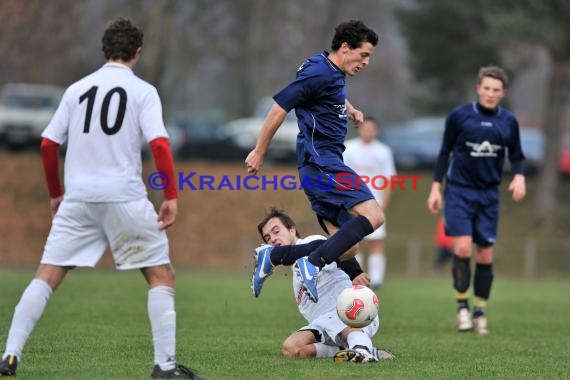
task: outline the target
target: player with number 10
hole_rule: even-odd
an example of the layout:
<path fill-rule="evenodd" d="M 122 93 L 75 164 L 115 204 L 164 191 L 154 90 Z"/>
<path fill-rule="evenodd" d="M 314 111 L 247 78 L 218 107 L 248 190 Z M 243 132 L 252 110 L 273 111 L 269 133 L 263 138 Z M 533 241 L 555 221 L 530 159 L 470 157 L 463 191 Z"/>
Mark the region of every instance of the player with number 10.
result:
<path fill-rule="evenodd" d="M 176 315 L 174 305 L 174 271 L 170 263 L 168 242 L 165 230 L 174 223 L 177 215 L 177 192 L 174 180 L 164 189 L 164 200 L 157 214 L 149 200 L 141 176 L 141 146 L 149 142 L 157 169 L 173 179 L 174 169 L 169 139 L 163 122 L 161 101 L 155 88 L 135 75 L 132 70 L 141 55 L 143 32 L 127 19 L 120 18 L 107 25 L 102 40 L 102 48 L 107 62 L 98 70 L 74 83 L 67 89 L 53 118 L 42 134 L 42 157 L 49 191 L 52 225 L 37 273 L 24 292 L 15 310 L 0 368 L 0 376 L 14 376 L 27 339 L 41 316 L 50 297 L 63 280 L 68 271 L 76 267 L 94 267 L 107 247 L 111 249 L 118 270 L 140 269 L 148 284 L 148 314 L 151 326 L 154 348 L 154 367 L 151 377 L 166 378 L 200 378 L 187 368 L 177 363 L 175 359 Z M 60 183 L 58 168 L 58 148 L 67 141 L 67 149 L 64 170 L 65 192 Z"/>

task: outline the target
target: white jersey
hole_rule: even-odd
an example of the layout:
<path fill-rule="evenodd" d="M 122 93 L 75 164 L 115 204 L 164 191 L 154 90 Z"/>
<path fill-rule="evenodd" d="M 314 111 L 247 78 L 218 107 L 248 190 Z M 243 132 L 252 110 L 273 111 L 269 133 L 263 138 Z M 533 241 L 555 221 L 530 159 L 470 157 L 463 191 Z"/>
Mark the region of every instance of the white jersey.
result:
<path fill-rule="evenodd" d="M 367 145 L 359 138 L 349 139 L 345 144 L 346 148 L 343 154 L 345 164 L 352 168 L 358 175 L 367 176 L 371 181 L 374 176 L 384 176 L 389 182 L 392 175 L 396 175 L 396 171 L 394 163 L 392 149 L 385 144 L 375 139 Z M 374 189 L 369 182 L 368 186 L 378 202 L 381 204 L 383 190 Z M 385 183 L 379 179 L 375 182 L 376 187 L 382 187 Z M 386 185 L 390 188 L 390 182 Z"/>
<path fill-rule="evenodd" d="M 66 91 L 58 108 L 51 121 L 42 134 L 43 137 L 61 144 L 68 142 L 64 171 L 65 199 L 86 202 L 124 202 L 139 199 L 147 196 L 145 185 L 142 180 L 141 149 L 143 142 L 149 142 L 159 137 L 168 137 L 162 117 L 162 105 L 156 89 L 148 83 L 137 77 L 129 67 L 118 63 L 107 63 L 103 67 L 71 85 Z"/>
<path fill-rule="evenodd" d="M 352 286 L 352 282 L 347 274 L 342 270 L 334 262 L 323 267 L 321 270 L 317 284 L 317 289 L 319 296 L 319 301 L 316 303 L 310 300 L 305 291 L 298 276 L 295 271 L 295 266 L 291 267 L 293 271 L 293 292 L 300 312 L 309 323 L 328 312 L 334 311 L 336 314 L 336 300 L 341 291 Z M 297 244 L 305 244 L 315 240 L 326 239 L 324 236 L 316 235 L 312 235 L 305 238 L 297 240 Z"/>

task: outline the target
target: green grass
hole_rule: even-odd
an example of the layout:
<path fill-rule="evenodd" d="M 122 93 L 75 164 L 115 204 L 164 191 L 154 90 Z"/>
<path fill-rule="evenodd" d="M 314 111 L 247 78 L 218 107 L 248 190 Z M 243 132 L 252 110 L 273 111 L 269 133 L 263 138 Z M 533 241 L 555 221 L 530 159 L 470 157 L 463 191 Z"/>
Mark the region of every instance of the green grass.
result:
<path fill-rule="evenodd" d="M 280 270 L 267 282 L 260 299 L 254 299 L 249 288 L 249 276 L 244 274 L 208 274 L 179 271 L 177 288 L 178 360 L 196 369 L 210 379 L 342 379 L 346 378 L 389 379 L 467 379 L 471 378 L 530 379 L 570 378 L 570 325 L 568 321 L 570 284 L 566 282 L 528 282 L 498 279 L 488 311 L 491 335 L 483 337 L 469 333 L 459 334 L 453 330 L 455 312 L 450 283 L 447 279 L 411 279 L 390 277 L 380 296 L 382 324 L 379 332 L 373 340 L 377 346 L 389 348 L 397 355 L 397 360 L 373 365 L 335 364 L 330 360 L 283 359 L 280 355 L 280 346 L 285 337 L 305 324 L 294 304 L 288 271 Z M 48 378 L 67 379 L 90 378 L 148 378 L 152 367 L 151 337 L 146 312 L 146 294 L 144 281 L 138 273 L 120 273 L 100 271 L 79 271 L 71 274 L 52 298 L 42 318 L 28 341 L 18 373 L 18 378 Z M 0 342 L 5 341 L 13 308 L 34 273 L 23 271 L 0 271 Z"/>

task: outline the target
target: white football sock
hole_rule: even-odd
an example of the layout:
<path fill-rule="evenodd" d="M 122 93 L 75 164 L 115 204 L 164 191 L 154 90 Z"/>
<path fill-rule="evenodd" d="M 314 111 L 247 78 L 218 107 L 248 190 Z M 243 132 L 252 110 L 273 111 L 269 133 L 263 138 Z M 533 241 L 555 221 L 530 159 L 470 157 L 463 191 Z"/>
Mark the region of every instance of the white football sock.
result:
<path fill-rule="evenodd" d="M 361 331 L 357 331 L 355 332 L 351 332 L 347 337 L 347 342 L 350 349 L 354 348 L 354 346 L 358 346 L 358 345 L 367 347 L 370 353 L 371 351 L 372 353 L 372 342 L 369 336 L 365 333 Z"/>
<path fill-rule="evenodd" d="M 11 326 L 8 335 L 6 346 L 6 350 L 3 356 L 4 359 L 7 355 L 14 355 L 20 359 L 23 348 L 28 338 L 42 314 L 49 299 L 52 294 L 52 289 L 46 282 L 38 279 L 33 279 L 24 291 L 18 304 L 15 309 Z"/>
<path fill-rule="evenodd" d="M 385 255 L 379 252 L 374 252 L 369 255 L 368 262 L 368 272 L 370 276 L 371 280 L 371 286 L 377 286 L 383 284 L 386 268 L 386 259 Z"/>
<path fill-rule="evenodd" d="M 334 355 L 339 351 L 339 347 L 333 346 L 326 345 L 322 343 L 314 343 L 314 344 L 316 351 L 316 356 L 317 358 L 326 357 L 334 357 Z"/>
<path fill-rule="evenodd" d="M 152 331 L 154 350 L 154 363 L 159 365 L 162 370 L 169 370 L 175 368 L 176 320 L 176 315 L 174 307 L 174 289 L 166 286 L 158 286 L 151 288 L 148 292 L 148 313 Z"/>

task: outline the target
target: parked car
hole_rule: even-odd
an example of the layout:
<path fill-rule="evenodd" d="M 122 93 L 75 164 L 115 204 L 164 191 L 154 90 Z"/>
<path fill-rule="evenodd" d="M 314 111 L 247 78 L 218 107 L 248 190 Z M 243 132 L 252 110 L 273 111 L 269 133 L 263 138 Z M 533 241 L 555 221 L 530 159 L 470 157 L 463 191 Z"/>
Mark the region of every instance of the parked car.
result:
<path fill-rule="evenodd" d="M 407 170 L 414 169 L 433 169 L 440 151 L 445 124 L 445 117 L 421 117 L 401 124 L 389 126 L 380 130 L 380 139 L 392 148 L 397 169 Z M 522 127 L 520 131 L 522 149 L 526 157 L 525 164 L 528 170 L 533 171 L 541 167 L 544 157 L 544 137 L 541 129 L 530 127 Z M 506 159 L 506 169 L 510 170 L 510 166 Z"/>
<path fill-rule="evenodd" d="M 391 148 L 393 152 L 395 164 L 398 169 L 404 170 L 433 168 L 437 159 L 441 145 L 445 122 L 445 118 L 441 117 L 422 117 L 403 123 L 388 126 L 381 128 L 379 138 Z"/>
<path fill-rule="evenodd" d="M 265 118 L 273 102 L 272 98 L 264 98 L 259 103 L 252 117 L 233 120 L 226 124 L 222 128 L 237 146 L 248 152 L 254 148 Z M 299 131 L 296 118 L 293 111 L 291 111 L 272 139 L 270 146 L 267 153 L 267 158 L 280 161 L 288 161 L 295 162 L 296 158 L 296 139 Z"/>
<path fill-rule="evenodd" d="M 172 139 L 172 131 L 177 130 L 181 135 L 182 142 L 178 151 L 178 157 L 182 158 L 197 159 L 203 159 L 217 161 L 243 161 L 249 152 L 247 149 L 237 145 L 235 141 L 223 127 L 215 123 L 197 120 L 185 120 L 174 122 L 169 130 L 169 133 Z"/>
<path fill-rule="evenodd" d="M 48 124 L 59 103 L 64 91 L 62 88 L 56 86 L 35 84 L 15 83 L 4 85 L 0 94 L 0 142 L 12 148 L 23 147 L 41 141 L 41 133 Z"/>

